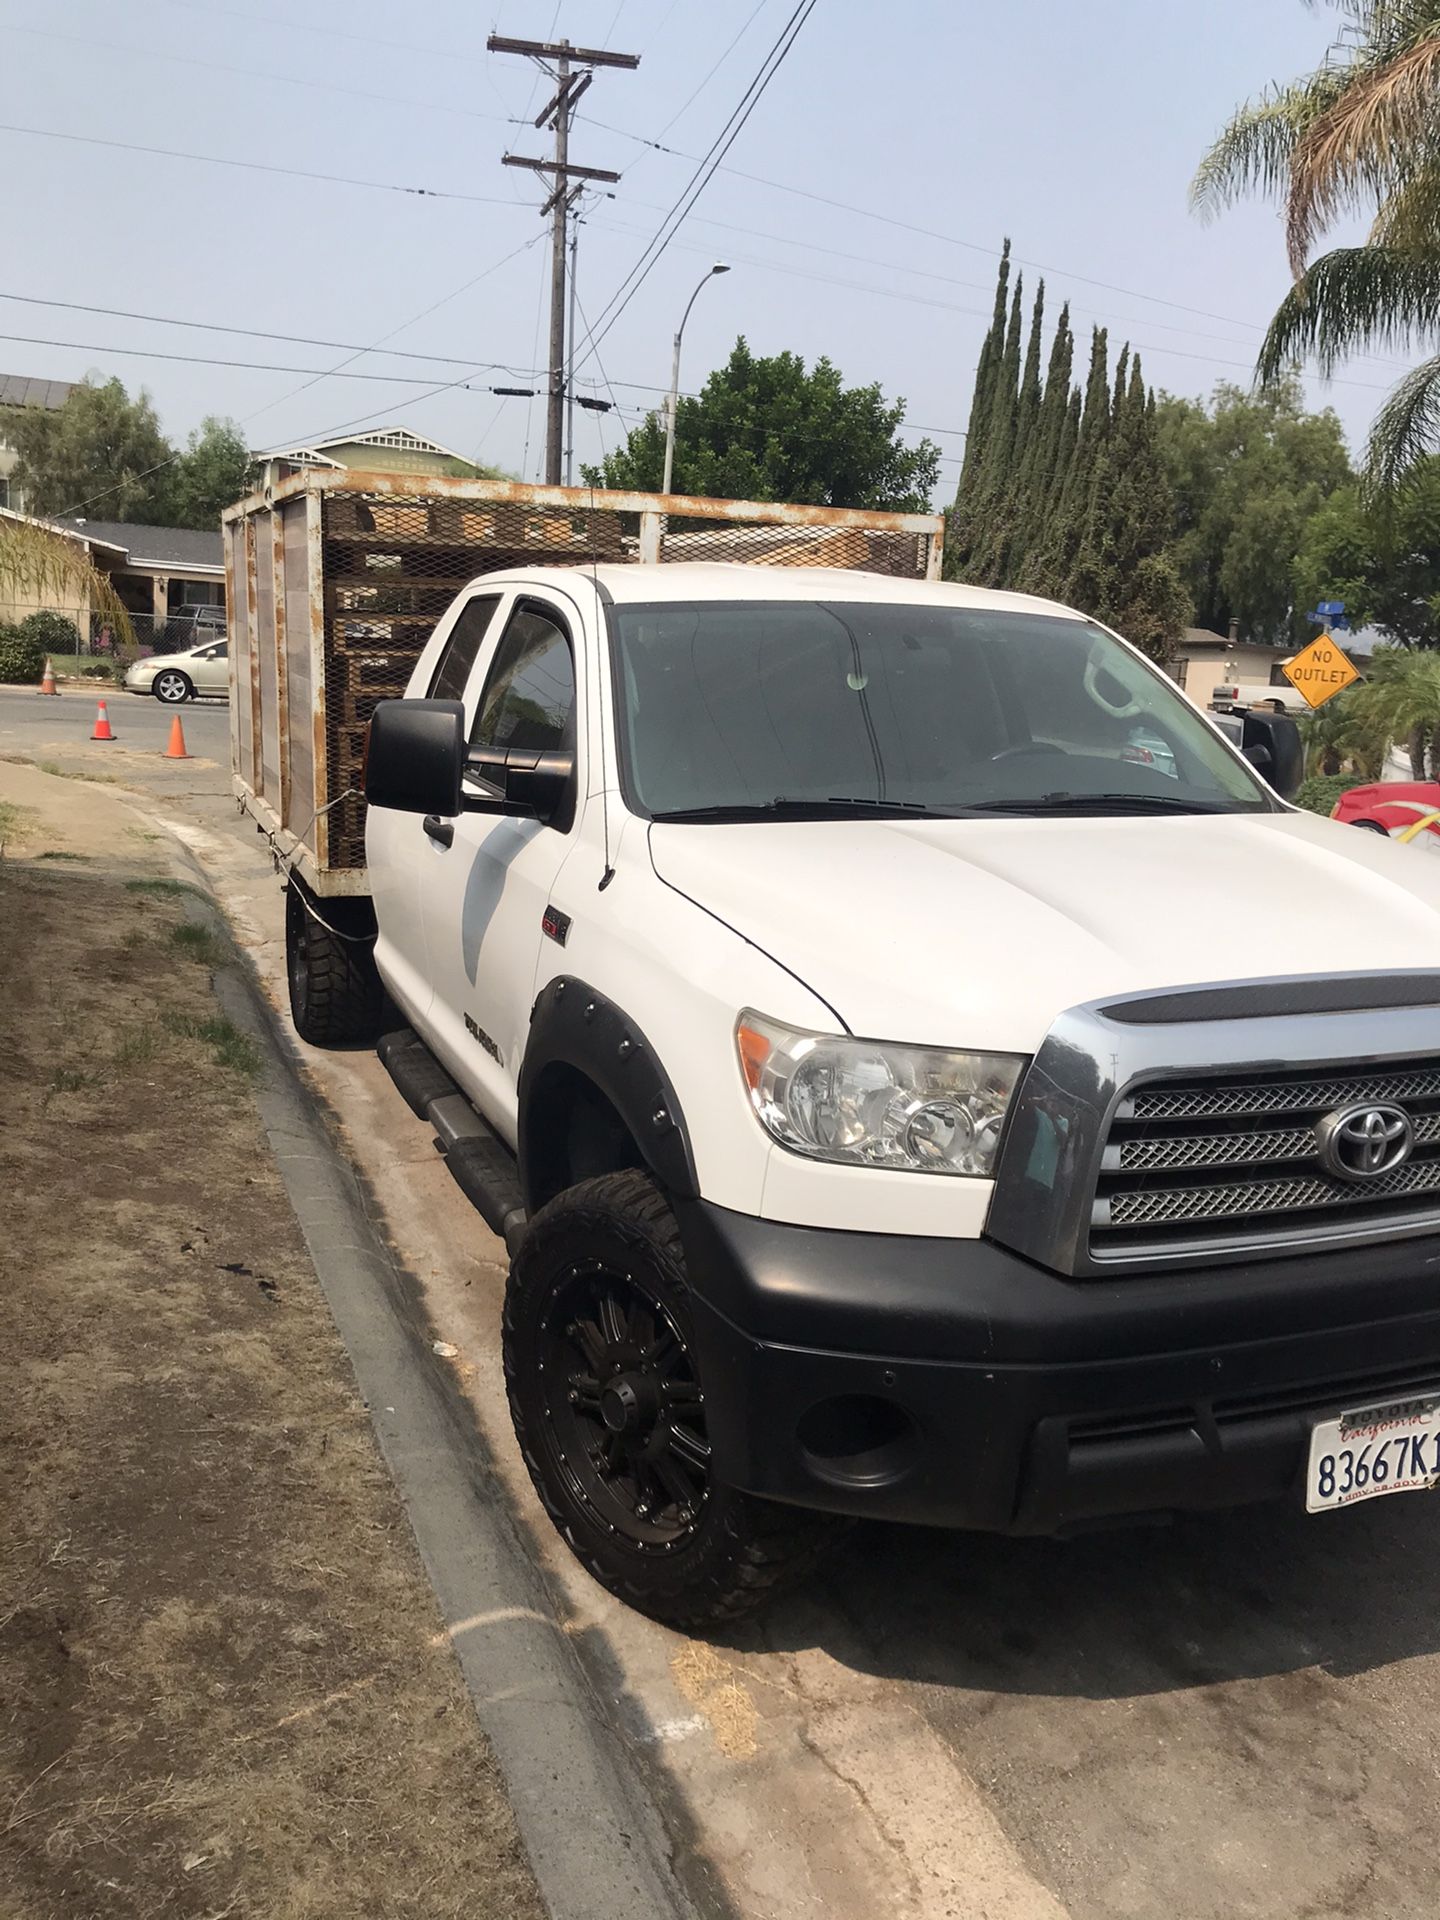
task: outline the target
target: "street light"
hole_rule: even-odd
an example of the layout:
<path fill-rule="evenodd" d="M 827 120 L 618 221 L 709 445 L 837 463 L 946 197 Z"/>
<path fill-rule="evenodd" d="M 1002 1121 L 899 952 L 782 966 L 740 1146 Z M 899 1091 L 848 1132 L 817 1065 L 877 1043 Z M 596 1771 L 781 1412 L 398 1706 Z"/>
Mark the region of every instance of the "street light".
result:
<path fill-rule="evenodd" d="M 681 347 L 684 328 L 696 298 L 711 278 L 731 271 L 727 263 L 716 262 L 691 294 L 674 339 L 671 386 L 669 395 L 662 493 L 668 494 L 671 488 L 680 370 Z"/>

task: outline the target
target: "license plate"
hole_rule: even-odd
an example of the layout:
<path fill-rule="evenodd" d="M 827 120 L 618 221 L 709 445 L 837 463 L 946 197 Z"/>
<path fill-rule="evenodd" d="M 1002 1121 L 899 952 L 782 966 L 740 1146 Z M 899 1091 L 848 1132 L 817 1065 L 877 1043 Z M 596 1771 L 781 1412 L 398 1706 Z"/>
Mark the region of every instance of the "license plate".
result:
<path fill-rule="evenodd" d="M 1440 1481 L 1440 1396 L 1431 1396 L 1343 1413 L 1337 1418 L 1317 1423 L 1312 1430 L 1306 1489 L 1306 1509 L 1311 1512 L 1327 1510 L 1394 1493 L 1434 1488 Z"/>

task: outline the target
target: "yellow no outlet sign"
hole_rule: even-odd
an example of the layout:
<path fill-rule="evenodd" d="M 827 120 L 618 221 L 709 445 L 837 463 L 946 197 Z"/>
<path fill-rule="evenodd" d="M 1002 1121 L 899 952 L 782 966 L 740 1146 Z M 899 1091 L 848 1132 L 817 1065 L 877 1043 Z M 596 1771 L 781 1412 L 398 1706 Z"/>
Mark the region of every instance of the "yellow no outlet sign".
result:
<path fill-rule="evenodd" d="M 1323 633 L 1281 669 L 1313 710 L 1359 679 L 1358 671 L 1330 636 Z"/>

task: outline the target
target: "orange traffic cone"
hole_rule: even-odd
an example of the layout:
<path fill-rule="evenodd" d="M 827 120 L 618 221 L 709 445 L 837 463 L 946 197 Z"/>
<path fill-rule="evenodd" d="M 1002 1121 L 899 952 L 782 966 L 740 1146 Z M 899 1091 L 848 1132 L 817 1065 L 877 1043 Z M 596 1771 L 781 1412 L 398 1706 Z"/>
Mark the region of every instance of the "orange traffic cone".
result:
<path fill-rule="evenodd" d="M 192 757 L 187 751 L 180 714 L 177 712 L 173 717 L 168 744 L 163 757 L 171 759 L 184 759 Z"/>
<path fill-rule="evenodd" d="M 105 699 L 98 702 L 96 722 L 90 738 L 94 741 L 113 741 L 116 737 L 109 721 Z"/>
<path fill-rule="evenodd" d="M 42 679 L 38 691 L 40 695 L 58 696 L 59 690 L 56 683 L 52 660 L 47 656 L 45 663 Z"/>

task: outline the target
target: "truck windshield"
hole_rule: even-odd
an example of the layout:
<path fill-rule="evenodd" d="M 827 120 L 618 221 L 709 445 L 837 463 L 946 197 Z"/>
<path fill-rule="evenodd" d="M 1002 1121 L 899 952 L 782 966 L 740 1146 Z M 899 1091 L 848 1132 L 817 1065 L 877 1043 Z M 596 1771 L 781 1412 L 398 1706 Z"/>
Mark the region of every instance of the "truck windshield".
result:
<path fill-rule="evenodd" d="M 1075 616 L 903 604 L 733 601 L 616 606 L 617 676 L 627 797 L 643 814 L 666 819 L 709 819 L 1050 814 L 1265 812 L 1275 800 L 1167 679 L 1102 630 Z"/>

